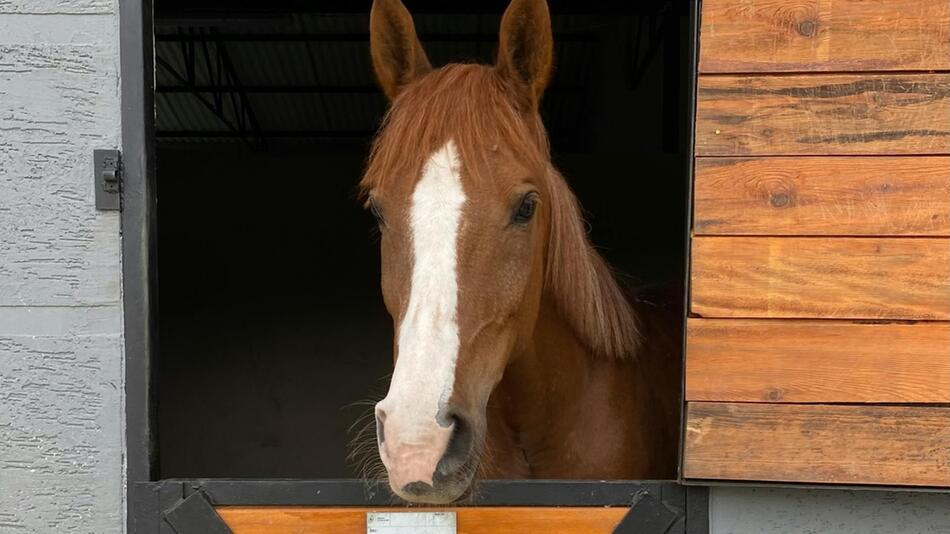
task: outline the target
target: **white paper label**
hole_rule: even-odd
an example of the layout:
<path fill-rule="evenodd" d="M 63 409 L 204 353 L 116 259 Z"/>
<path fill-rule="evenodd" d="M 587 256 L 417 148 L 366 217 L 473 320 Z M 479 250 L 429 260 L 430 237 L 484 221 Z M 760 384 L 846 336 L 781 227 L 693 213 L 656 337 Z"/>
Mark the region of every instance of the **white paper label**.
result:
<path fill-rule="evenodd" d="M 457 534 L 456 519 L 456 512 L 368 512 L 367 517 L 367 534 Z"/>

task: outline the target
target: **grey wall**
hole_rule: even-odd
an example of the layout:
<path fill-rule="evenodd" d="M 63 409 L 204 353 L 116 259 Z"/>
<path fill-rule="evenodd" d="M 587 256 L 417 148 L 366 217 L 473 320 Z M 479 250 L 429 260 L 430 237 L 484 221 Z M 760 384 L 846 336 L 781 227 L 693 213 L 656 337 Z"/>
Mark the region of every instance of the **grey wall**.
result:
<path fill-rule="evenodd" d="M 92 148 L 118 147 L 120 131 L 118 71 L 118 18 L 115 0 L 0 0 L 0 533 L 106 533 L 123 531 L 122 372 L 119 229 L 118 213 L 96 213 L 90 174 Z"/>
<path fill-rule="evenodd" d="M 824 490 L 796 490 L 773 488 L 720 487 L 711 489 L 710 502 L 710 534 L 937 534 L 950 534 L 950 494 L 937 494 L 902 492 Z"/>

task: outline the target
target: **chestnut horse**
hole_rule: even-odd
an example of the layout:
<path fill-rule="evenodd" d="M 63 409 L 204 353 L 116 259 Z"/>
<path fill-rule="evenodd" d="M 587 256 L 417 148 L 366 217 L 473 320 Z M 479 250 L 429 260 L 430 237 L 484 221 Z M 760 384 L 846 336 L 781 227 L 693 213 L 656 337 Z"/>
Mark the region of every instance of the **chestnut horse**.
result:
<path fill-rule="evenodd" d="M 392 104 L 373 147 L 361 188 L 381 230 L 382 294 L 394 322 L 394 372 L 387 396 L 375 406 L 377 449 L 394 494 L 411 502 L 449 503 L 465 495 L 476 475 L 482 478 L 656 479 L 674 476 L 679 392 L 677 352 L 663 343 L 667 333 L 636 312 L 612 276 L 610 268 L 588 242 L 578 205 L 564 178 L 551 165 L 547 136 L 539 115 L 539 103 L 552 69 L 553 44 L 550 17 L 545 0 L 513 0 L 503 17 L 496 65 L 454 64 L 433 70 L 415 33 L 412 17 L 399 0 L 375 0 L 371 14 L 371 52 L 376 75 Z"/>

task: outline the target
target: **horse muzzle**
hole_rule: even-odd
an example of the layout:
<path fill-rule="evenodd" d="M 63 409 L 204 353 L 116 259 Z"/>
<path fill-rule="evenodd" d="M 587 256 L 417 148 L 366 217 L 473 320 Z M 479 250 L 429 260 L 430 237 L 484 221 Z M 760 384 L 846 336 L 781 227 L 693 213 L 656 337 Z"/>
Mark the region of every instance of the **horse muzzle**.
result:
<path fill-rule="evenodd" d="M 377 438 L 380 456 L 387 471 L 391 489 L 399 497 L 410 502 L 434 504 L 447 504 L 460 498 L 469 488 L 475 471 L 474 442 L 475 434 L 472 424 L 463 416 L 455 414 L 442 418 L 433 418 L 429 421 L 407 421 L 396 411 L 386 411 L 383 401 L 376 406 Z"/>

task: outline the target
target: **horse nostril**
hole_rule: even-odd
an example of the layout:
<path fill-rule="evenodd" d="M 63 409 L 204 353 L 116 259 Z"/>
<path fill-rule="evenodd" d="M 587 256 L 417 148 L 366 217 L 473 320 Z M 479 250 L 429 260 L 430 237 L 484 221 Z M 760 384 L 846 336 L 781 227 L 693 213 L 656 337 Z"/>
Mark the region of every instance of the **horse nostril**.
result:
<path fill-rule="evenodd" d="M 445 452 L 437 467 L 438 472 L 445 475 L 451 474 L 459 470 L 467 463 L 474 444 L 474 435 L 471 425 L 467 423 L 465 419 L 455 414 L 450 416 L 453 426 L 452 434 Z"/>
<path fill-rule="evenodd" d="M 376 423 L 376 427 L 377 441 L 380 446 L 385 440 L 384 424 L 386 416 L 385 412 L 378 408 L 376 410 L 376 415 L 375 419 Z"/>

